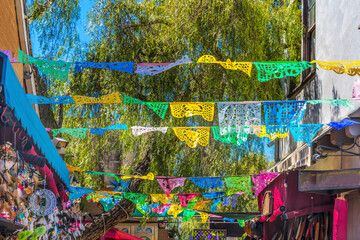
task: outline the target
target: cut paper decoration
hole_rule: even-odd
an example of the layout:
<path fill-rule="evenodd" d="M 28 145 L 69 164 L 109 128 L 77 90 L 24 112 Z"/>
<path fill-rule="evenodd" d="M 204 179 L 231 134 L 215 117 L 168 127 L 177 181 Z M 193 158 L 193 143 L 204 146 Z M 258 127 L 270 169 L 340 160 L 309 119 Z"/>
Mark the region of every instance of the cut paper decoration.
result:
<path fill-rule="evenodd" d="M 293 136 L 294 140 L 297 142 L 301 141 L 307 143 L 309 147 L 312 146 L 312 140 L 315 136 L 318 131 L 323 127 L 323 124 L 303 124 L 299 125 L 291 125 L 290 127 L 290 131 Z"/>
<path fill-rule="evenodd" d="M 94 128 L 90 129 L 90 132 L 91 134 L 102 135 L 106 132 L 106 129 L 104 128 Z"/>
<path fill-rule="evenodd" d="M 108 176 L 113 177 L 115 178 L 118 183 L 119 181 L 119 177 L 115 174 L 103 172 L 99 172 L 85 171 L 90 175 L 104 175 Z"/>
<path fill-rule="evenodd" d="M 55 137 L 60 133 L 66 133 L 70 135 L 75 138 L 81 139 L 81 140 L 85 139 L 87 131 L 90 129 L 88 128 L 73 128 L 75 129 L 68 128 L 70 129 L 65 128 L 61 128 L 59 129 L 52 129 L 53 135 Z"/>
<path fill-rule="evenodd" d="M 262 125 L 260 126 L 253 126 L 253 133 L 259 137 L 261 138 L 266 137 L 270 139 L 272 141 L 276 139 L 277 138 L 284 138 L 288 136 L 288 132 L 280 133 L 274 133 L 268 134 L 266 130 L 266 126 Z"/>
<path fill-rule="evenodd" d="M 89 97 L 77 95 L 72 96 L 73 100 L 74 100 L 75 104 L 79 105 L 86 104 L 104 104 L 117 103 L 121 103 L 121 101 L 119 93 L 115 92 L 117 93 L 114 93 L 102 96 L 97 98 L 95 97 Z"/>
<path fill-rule="evenodd" d="M 349 99 L 325 99 L 323 100 L 307 100 L 308 103 L 315 105 L 315 104 L 324 103 L 328 103 L 334 105 L 332 106 L 341 107 L 347 107 L 351 109 L 353 109 L 354 108 L 352 104 L 351 104 Z"/>
<path fill-rule="evenodd" d="M 75 167 L 68 164 L 66 164 L 67 168 L 68 168 L 69 172 L 83 172 L 85 171 L 79 168 L 80 167 Z"/>
<path fill-rule="evenodd" d="M 263 102 L 264 107 L 265 117 L 266 132 L 269 134 L 276 133 L 283 133 L 288 132 L 288 127 L 290 124 L 295 124 L 299 123 L 302 119 L 304 114 L 304 109 L 306 101 L 280 101 L 276 102 Z"/>
<path fill-rule="evenodd" d="M 174 132 L 179 139 L 179 140 L 184 142 L 191 148 L 195 148 L 199 143 L 202 147 L 208 145 L 209 141 L 210 133 L 210 127 L 176 127 L 172 129 L 174 130 Z"/>
<path fill-rule="evenodd" d="M 224 198 L 223 205 L 226 206 L 231 205 L 232 202 L 232 207 L 234 207 L 235 209 L 236 205 L 237 199 L 239 195 L 235 194 L 236 195 L 227 196 L 229 197 Z"/>
<path fill-rule="evenodd" d="M 180 204 L 183 208 L 188 206 L 188 201 L 194 198 L 200 194 L 201 193 L 178 193 L 180 194 L 176 194 L 180 200 Z"/>
<path fill-rule="evenodd" d="M 31 104 L 70 104 L 74 103 L 74 102 L 71 96 L 57 96 L 49 98 L 48 98 L 41 96 L 26 94 L 28 95 L 26 95 Z"/>
<path fill-rule="evenodd" d="M 69 196 L 69 200 L 72 201 L 82 197 L 95 191 L 93 190 L 81 187 L 73 187 L 71 186 L 69 190 L 70 194 Z"/>
<path fill-rule="evenodd" d="M 186 207 L 182 207 L 183 210 L 192 210 L 194 206 L 195 206 L 197 202 L 193 201 L 188 202 L 188 204 Z"/>
<path fill-rule="evenodd" d="M 0 52 L 1 52 L 7 55 L 11 63 L 18 63 L 19 61 L 15 58 L 13 58 L 10 50 L 0 50 Z"/>
<path fill-rule="evenodd" d="M 280 174 L 271 172 L 261 171 L 259 175 L 252 175 L 252 179 L 254 184 L 255 192 L 255 196 L 258 197 L 258 196 L 265 187 L 275 178 Z"/>
<path fill-rule="evenodd" d="M 319 61 L 315 60 L 310 63 L 316 63 L 323 69 L 328 71 L 332 71 L 331 70 L 338 74 L 342 74 L 345 73 L 351 76 L 359 75 L 360 77 L 360 70 L 359 65 L 360 67 L 360 61 Z"/>
<path fill-rule="evenodd" d="M 217 127 L 212 127 L 214 140 L 230 144 L 230 143 L 235 145 L 240 146 L 245 142 L 247 141 L 248 135 L 247 131 L 248 132 L 250 131 L 248 127 L 244 127 L 242 133 L 236 133 L 235 129 L 232 133 L 230 133 L 222 135 L 220 133 L 220 127 L 216 126 Z"/>
<path fill-rule="evenodd" d="M 175 219 L 176 217 L 177 219 L 178 214 L 180 214 L 183 210 L 179 204 L 172 204 L 168 210 L 167 213 L 169 215 L 173 215 Z"/>
<path fill-rule="evenodd" d="M 128 128 L 126 124 L 119 124 L 111 126 L 110 126 L 103 128 L 94 128 L 90 129 L 90 133 L 98 135 L 102 135 L 108 130 L 127 130 Z"/>
<path fill-rule="evenodd" d="M 130 183 L 132 182 L 130 181 L 125 181 L 121 179 L 120 178 L 119 183 L 115 189 L 113 190 L 115 191 L 126 192 L 128 188 Z"/>
<path fill-rule="evenodd" d="M 244 192 L 247 194 L 251 195 L 251 176 L 249 175 L 243 175 L 245 176 L 229 177 L 225 177 L 224 179 L 226 183 L 227 188 L 229 189 L 226 193 L 228 194 L 226 195 L 231 195 L 237 192 L 243 191 Z"/>
<path fill-rule="evenodd" d="M 182 102 L 173 102 L 169 104 L 170 106 L 171 112 L 174 117 L 179 118 L 189 117 L 193 116 L 198 115 L 202 116 L 205 120 L 209 121 L 213 121 L 215 103 L 202 103 Z"/>
<path fill-rule="evenodd" d="M 144 205 L 145 203 L 146 197 L 147 199 L 147 194 L 137 193 L 124 192 L 123 194 L 125 199 L 127 199 L 134 203 L 135 204 L 139 204 Z"/>
<path fill-rule="evenodd" d="M 182 220 L 185 222 L 190 220 L 196 213 L 195 211 L 187 210 L 186 209 L 183 213 Z"/>
<path fill-rule="evenodd" d="M 159 214 L 163 214 L 165 215 L 172 204 L 165 204 L 161 205 L 152 209 L 153 211 Z"/>
<path fill-rule="evenodd" d="M 151 198 L 153 202 L 160 202 L 164 204 L 167 204 L 169 200 L 171 200 L 173 198 L 174 194 L 169 194 L 169 196 L 168 196 L 165 194 L 150 194 Z"/>
<path fill-rule="evenodd" d="M 181 187 L 183 186 L 186 179 L 187 178 L 180 178 L 162 177 L 158 177 L 156 178 L 161 187 L 164 191 L 165 194 L 169 197 L 172 190 L 177 187 Z"/>
<path fill-rule="evenodd" d="M 87 200 L 92 200 L 94 202 L 98 202 L 102 199 L 111 197 L 113 195 L 105 192 L 100 191 L 96 191 L 92 193 L 87 196 Z"/>
<path fill-rule="evenodd" d="M 262 82 L 277 78 L 283 78 L 287 76 L 296 76 L 298 75 L 305 70 L 313 66 L 309 62 L 303 61 L 301 62 L 254 62 L 255 66 L 257 67 L 258 73 L 258 81 Z"/>
<path fill-rule="evenodd" d="M 234 223 L 235 219 L 228 218 L 224 217 L 223 219 L 226 221 L 233 223 Z"/>
<path fill-rule="evenodd" d="M 46 75 L 46 76 L 54 79 L 58 79 L 64 82 L 67 78 L 70 67 L 72 63 L 70 62 L 58 61 L 54 61 L 34 58 L 26 54 L 22 51 L 19 48 L 19 62 L 22 63 L 35 64 L 42 73 Z"/>
<path fill-rule="evenodd" d="M 140 75 L 150 75 L 152 76 L 160 73 L 170 69 L 174 67 L 180 65 L 193 63 L 192 62 L 186 55 L 179 60 L 178 60 L 174 63 L 137 63 L 137 68 L 135 72 L 136 73 Z"/>
<path fill-rule="evenodd" d="M 201 56 L 198 60 L 197 63 L 215 63 L 219 64 L 226 69 L 235 70 L 240 70 L 244 72 L 249 76 L 250 76 L 252 67 L 252 63 L 250 62 L 231 62 L 230 58 L 229 60 L 228 58 L 226 62 L 217 61 L 216 58 L 210 55 L 203 55 L 205 56 Z"/>
<path fill-rule="evenodd" d="M 143 134 L 155 131 L 157 131 L 161 132 L 165 134 L 167 131 L 168 127 L 149 127 L 133 126 L 135 127 L 131 127 L 132 131 L 132 134 L 135 136 L 139 136 Z"/>
<path fill-rule="evenodd" d="M 219 191 L 221 192 L 212 192 L 202 193 L 203 196 L 207 198 L 212 199 L 220 197 L 226 193 L 223 191 Z"/>
<path fill-rule="evenodd" d="M 354 83 L 353 88 L 352 99 L 359 100 L 360 100 L 360 78 L 359 78 L 355 80 Z"/>
<path fill-rule="evenodd" d="M 115 202 L 114 204 L 113 198 L 104 198 L 99 201 L 99 202 L 102 206 L 105 212 L 109 211 L 110 210 L 114 207 L 115 207 Z"/>
<path fill-rule="evenodd" d="M 199 213 L 201 217 L 202 223 L 206 223 L 209 217 L 209 214 L 204 212 L 199 212 Z"/>
<path fill-rule="evenodd" d="M 333 128 L 338 129 L 338 130 L 351 125 L 358 124 L 359 124 L 359 122 L 349 119 L 342 119 L 341 121 L 337 122 L 331 122 L 327 124 L 329 126 Z"/>
<path fill-rule="evenodd" d="M 135 62 L 122 62 L 106 63 L 102 63 L 84 62 L 75 62 L 75 66 L 74 71 L 76 73 L 82 72 L 85 68 L 96 68 L 113 70 L 130 73 L 131 74 L 133 73 L 134 63 Z"/>
<path fill-rule="evenodd" d="M 190 180 L 197 186 L 204 189 L 213 188 L 223 188 L 223 182 L 220 178 L 214 177 L 197 177 L 195 178 L 189 178 L 189 180 Z"/>
<path fill-rule="evenodd" d="M 211 202 L 211 200 L 204 200 L 200 201 L 196 202 L 196 203 L 193 207 L 192 209 L 195 210 L 203 210 L 203 209 L 207 203 Z"/>
<path fill-rule="evenodd" d="M 169 105 L 168 103 L 160 102 L 146 102 L 133 98 L 129 97 L 125 95 L 123 103 L 126 104 L 144 104 L 149 108 L 155 112 L 161 119 L 164 119 L 166 113 Z"/>
<path fill-rule="evenodd" d="M 214 213 L 215 212 L 217 211 L 217 206 L 222 200 L 226 198 L 227 197 L 221 197 L 219 198 L 215 198 L 213 199 L 213 203 L 210 208 L 210 211 Z"/>
<path fill-rule="evenodd" d="M 151 173 L 146 174 L 148 175 L 142 176 L 135 175 L 133 176 L 121 176 L 121 179 L 132 179 L 134 178 L 146 180 L 152 180 L 150 181 L 154 180 L 154 174 L 150 172 Z"/>
<path fill-rule="evenodd" d="M 247 130 L 251 130 L 248 127 L 255 125 L 261 125 L 261 103 L 240 104 L 222 103 L 218 103 L 218 111 L 220 131 L 220 135 L 223 135 L 235 132 L 238 133 L 244 133 L 244 129 Z M 248 128 L 243 128 L 246 126 Z"/>
<path fill-rule="evenodd" d="M 237 219 L 237 221 L 240 227 L 244 227 L 245 225 L 245 221 L 243 220 Z"/>

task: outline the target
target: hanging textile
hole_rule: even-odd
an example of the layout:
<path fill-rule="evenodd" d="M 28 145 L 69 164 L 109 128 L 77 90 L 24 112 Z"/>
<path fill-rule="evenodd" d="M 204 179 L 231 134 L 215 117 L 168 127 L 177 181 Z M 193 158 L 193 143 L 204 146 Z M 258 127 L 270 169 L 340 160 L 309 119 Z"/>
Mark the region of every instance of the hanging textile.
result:
<path fill-rule="evenodd" d="M 101 96 L 102 97 L 89 97 L 77 95 L 72 96 L 73 100 L 74 100 L 75 104 L 79 105 L 86 104 L 104 104 L 117 103 L 121 103 L 121 101 L 120 96 L 118 92 L 110 94 Z"/>
<path fill-rule="evenodd" d="M 72 63 L 70 62 L 58 61 L 54 61 L 42 59 L 37 59 L 30 56 L 26 54 L 22 51 L 19 48 L 19 62 L 22 63 L 35 64 L 42 73 L 46 75 L 46 76 L 54 79 L 58 79 L 64 82 L 67 78 L 70 67 Z"/>
<path fill-rule="evenodd" d="M 48 98 L 41 96 L 26 94 L 28 95 L 26 95 L 31 104 L 69 104 L 74 103 L 74 102 L 71 96 L 57 96 L 49 98 Z"/>
<path fill-rule="evenodd" d="M 207 203 L 211 202 L 211 200 L 204 200 L 200 201 L 196 202 L 196 203 L 193 207 L 192 209 L 195 210 L 203 210 L 203 209 Z"/>
<path fill-rule="evenodd" d="M 75 129 L 67 128 L 61 128 L 59 129 L 52 129 L 53 135 L 55 137 L 60 133 L 65 133 L 70 135 L 75 138 L 81 139 L 81 140 L 85 139 L 87 131 L 90 129 L 88 128 L 73 128 Z"/>
<path fill-rule="evenodd" d="M 188 206 L 188 201 L 194 198 L 200 194 L 201 193 L 180 193 L 176 194 L 180 200 L 180 204 L 183 208 Z"/>
<path fill-rule="evenodd" d="M 353 86 L 353 88 L 352 99 L 356 100 L 360 100 L 360 78 L 359 78 L 355 80 Z"/>
<path fill-rule="evenodd" d="M 210 199 L 219 198 L 221 196 L 225 194 L 225 193 L 224 191 L 221 191 L 217 192 L 212 192 L 202 193 L 203 196 Z"/>
<path fill-rule="evenodd" d="M 168 196 L 165 194 L 150 194 L 151 198 L 153 202 L 160 202 L 164 204 L 167 204 L 169 200 L 171 200 L 173 198 L 174 194 L 169 194 L 169 196 Z"/>
<path fill-rule="evenodd" d="M 209 217 L 209 214 L 204 212 L 199 212 L 199 213 L 201 217 L 202 223 L 206 223 Z"/>
<path fill-rule="evenodd" d="M 183 186 L 186 179 L 187 178 L 181 178 L 163 177 L 158 177 L 156 178 L 161 187 L 164 191 L 165 194 L 169 197 L 172 190 L 177 187 L 181 187 Z"/>
<path fill-rule="evenodd" d="M 145 133 L 154 132 L 152 131 L 157 131 L 161 132 L 165 134 L 167 131 L 168 127 L 145 127 L 135 126 L 130 128 L 132 129 L 132 134 L 135 136 L 139 136 Z"/>
<path fill-rule="evenodd" d="M 114 70 L 124 72 L 132 74 L 133 73 L 134 63 L 135 62 L 122 62 L 106 63 L 102 63 L 84 62 L 75 62 L 75 66 L 74 71 L 75 74 L 81 72 L 86 68 L 96 68 Z"/>
<path fill-rule="evenodd" d="M 184 142 L 191 148 L 195 148 L 198 144 L 202 146 L 204 146 L 208 145 L 209 141 L 210 133 L 210 127 L 176 127 L 172 129 L 174 130 L 174 132 L 179 139 L 179 140 Z"/>
<path fill-rule="evenodd" d="M 253 133 L 259 137 L 261 138 L 266 137 L 270 139 L 272 141 L 276 139 L 277 138 L 284 138 L 288 136 L 288 132 L 280 133 L 275 132 L 275 133 L 268 134 L 266 130 L 266 126 L 262 125 L 260 126 L 253 126 Z"/>
<path fill-rule="evenodd" d="M 214 140 L 229 144 L 230 143 L 235 145 L 240 146 L 245 142 L 247 141 L 248 136 L 248 132 L 250 132 L 249 128 L 248 127 L 244 127 L 243 130 L 243 132 L 236 133 L 235 129 L 233 132 L 227 134 L 221 135 L 220 132 L 220 127 L 216 126 L 215 127 L 211 127 L 213 131 L 213 134 Z"/>
<path fill-rule="evenodd" d="M 341 121 L 337 122 L 331 122 L 327 124 L 329 126 L 333 128 L 338 129 L 338 130 L 351 125 L 358 124 L 359 124 L 359 122 L 349 119 L 342 119 Z"/>
<path fill-rule="evenodd" d="M 127 199 L 134 203 L 135 204 L 139 204 L 144 205 L 145 203 L 146 197 L 147 199 L 147 194 L 137 193 L 124 192 L 123 194 L 125 199 Z"/>
<path fill-rule="evenodd" d="M 226 185 L 228 189 L 226 193 L 228 194 L 226 195 L 231 195 L 237 192 L 243 191 L 244 192 L 249 195 L 251 194 L 251 176 L 249 175 L 243 175 L 245 176 L 229 177 L 225 177 L 224 179 L 226 183 Z"/>
<path fill-rule="evenodd" d="M 306 101 L 279 101 L 275 102 L 263 102 L 264 107 L 265 117 L 266 132 L 269 134 L 274 133 L 284 133 L 288 131 L 288 127 L 290 123 L 294 125 L 299 123 L 302 119 L 305 111 L 305 105 Z"/>
<path fill-rule="evenodd" d="M 261 103 L 251 103 L 247 104 L 235 103 L 218 103 L 218 112 L 220 131 L 220 135 L 224 135 L 235 132 L 238 133 L 250 133 L 243 130 L 250 130 L 249 126 L 250 127 L 254 125 L 261 125 Z"/>
<path fill-rule="evenodd" d="M 271 172 L 261 171 L 259 175 L 252 175 L 252 179 L 254 184 L 255 192 L 255 196 L 258 197 L 258 196 L 263 189 L 276 177 L 280 174 Z"/>
<path fill-rule="evenodd" d="M 159 206 L 152 209 L 153 211 L 159 214 L 163 214 L 165 215 L 172 204 L 163 204 Z"/>
<path fill-rule="evenodd" d="M 210 55 L 203 55 L 205 56 L 201 56 L 198 60 L 197 63 L 215 63 L 219 64 L 226 69 L 235 70 L 240 70 L 244 72 L 249 76 L 250 76 L 252 67 L 252 63 L 250 62 L 231 62 L 230 58 L 229 60 L 228 58 L 226 62 L 217 61 L 216 58 Z"/>
<path fill-rule="evenodd" d="M 290 131 L 293 136 L 293 137 L 296 142 L 302 141 L 307 143 L 309 147 L 312 145 L 312 140 L 315 136 L 318 131 L 323 127 L 323 124 L 303 124 L 299 125 L 291 125 L 290 127 Z"/>
<path fill-rule="evenodd" d="M 229 196 L 224 199 L 223 204 L 224 206 L 228 206 L 231 205 L 232 202 L 232 207 L 235 208 L 236 206 L 237 199 L 239 195 L 237 194 Z"/>
<path fill-rule="evenodd" d="M 160 102 L 146 102 L 133 98 L 129 97 L 125 95 L 123 103 L 126 104 L 144 104 L 149 108 L 155 112 L 161 119 L 164 119 L 166 113 L 169 105 L 168 103 Z"/>
<path fill-rule="evenodd" d="M 197 115 L 202 116 L 205 120 L 209 121 L 213 121 L 215 103 L 206 103 L 186 102 L 173 102 L 169 104 L 170 106 L 171 112 L 174 117 L 179 118 L 189 117 Z"/>
<path fill-rule="evenodd" d="M 192 63 L 191 59 L 187 58 L 189 57 L 185 55 L 179 60 L 178 60 L 174 63 L 137 63 L 137 68 L 135 72 L 136 73 L 140 75 L 150 75 L 152 76 L 160 73 L 170 69 L 174 67 L 179 65 L 188 64 Z"/>
<path fill-rule="evenodd" d="M 227 197 L 221 197 L 219 198 L 215 198 L 213 199 L 213 203 L 210 208 L 210 211 L 214 213 L 215 212 L 217 211 L 217 207 L 220 202 L 226 198 Z"/>
<path fill-rule="evenodd" d="M 360 61 L 319 61 L 315 60 L 310 63 L 316 63 L 323 69 L 329 71 L 333 70 L 335 73 L 340 74 L 346 73 L 347 74 L 351 76 L 355 76 L 356 74 L 360 76 L 359 65 L 360 67 Z"/>
<path fill-rule="evenodd" d="M 121 179 L 132 179 L 134 178 L 146 180 L 152 180 L 150 181 L 154 180 L 154 174 L 150 172 L 151 173 L 146 174 L 148 175 L 142 176 L 135 175 L 133 176 L 121 176 Z"/>
<path fill-rule="evenodd" d="M 255 66 L 257 67 L 258 73 L 258 81 L 262 82 L 277 78 L 283 78 L 287 76 L 296 76 L 312 66 L 313 65 L 308 62 L 304 61 L 300 62 L 287 62 L 283 61 L 285 62 L 254 62 Z"/>
<path fill-rule="evenodd" d="M 213 188 L 223 188 L 223 182 L 220 178 L 214 177 L 196 177 L 194 178 L 189 178 L 196 186 L 204 189 Z"/>
<path fill-rule="evenodd" d="M 178 214 L 180 214 L 183 210 L 179 204 L 172 204 L 168 210 L 167 213 L 169 215 L 173 215 L 175 219 L 176 217 L 177 219 Z"/>
<path fill-rule="evenodd" d="M 0 50 L 0 52 L 1 52 L 7 55 L 11 63 L 18 63 L 19 61 L 15 58 L 13 58 L 10 50 Z"/>
<path fill-rule="evenodd" d="M 72 201 L 82 197 L 85 195 L 89 194 L 95 191 L 93 190 L 81 187 L 74 187 L 70 186 L 69 193 L 70 191 L 69 200 L 70 201 Z"/>
<path fill-rule="evenodd" d="M 305 101 L 313 105 L 323 103 L 328 103 L 334 105 L 332 106 L 341 107 L 347 107 L 351 109 L 354 109 L 353 105 L 351 104 L 349 99 L 326 99 L 322 100 L 309 100 Z"/>
<path fill-rule="evenodd" d="M 187 210 L 186 209 L 183 213 L 182 220 L 185 222 L 189 221 L 196 213 L 195 211 Z"/>

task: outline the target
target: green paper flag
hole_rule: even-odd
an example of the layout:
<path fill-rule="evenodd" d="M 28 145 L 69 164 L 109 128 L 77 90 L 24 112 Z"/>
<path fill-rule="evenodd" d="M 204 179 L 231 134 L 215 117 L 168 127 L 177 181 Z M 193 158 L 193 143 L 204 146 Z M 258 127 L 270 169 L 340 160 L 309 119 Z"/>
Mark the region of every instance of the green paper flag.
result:
<path fill-rule="evenodd" d="M 123 194 L 125 199 L 127 199 L 133 202 L 133 203 L 138 204 L 144 205 L 145 203 L 146 197 L 147 199 L 147 194 L 138 193 L 134 193 L 124 192 Z"/>
<path fill-rule="evenodd" d="M 114 177 L 118 183 L 119 181 L 119 177 L 117 175 L 109 173 L 103 172 L 93 172 L 87 171 L 85 172 L 91 175 L 106 175 L 112 177 Z"/>
<path fill-rule="evenodd" d="M 123 103 L 126 104 L 144 104 L 149 108 L 155 112 L 160 118 L 164 119 L 166 113 L 169 105 L 168 103 L 158 102 L 148 102 L 142 101 L 138 99 L 130 97 L 125 95 L 124 98 Z"/>
<path fill-rule="evenodd" d="M 245 175 L 247 176 L 229 177 L 225 177 L 224 179 L 226 183 L 226 185 L 228 189 L 226 192 L 227 195 L 231 195 L 237 192 L 243 191 L 244 192 L 249 195 L 251 194 L 251 176 L 249 175 Z"/>
<path fill-rule="evenodd" d="M 187 210 L 186 209 L 183 213 L 182 220 L 185 222 L 190 220 L 196 213 L 195 211 Z"/>
<path fill-rule="evenodd" d="M 220 127 L 218 126 L 214 127 L 212 127 L 213 132 L 213 136 L 216 141 L 219 141 L 225 143 L 231 143 L 236 145 L 239 146 L 246 141 L 247 141 L 248 134 L 244 132 L 240 133 L 233 132 L 225 135 L 221 135 L 220 132 Z M 244 127 L 247 128 L 249 127 Z"/>
<path fill-rule="evenodd" d="M 245 225 L 245 221 L 243 220 L 237 219 L 237 221 L 240 227 L 244 227 Z"/>

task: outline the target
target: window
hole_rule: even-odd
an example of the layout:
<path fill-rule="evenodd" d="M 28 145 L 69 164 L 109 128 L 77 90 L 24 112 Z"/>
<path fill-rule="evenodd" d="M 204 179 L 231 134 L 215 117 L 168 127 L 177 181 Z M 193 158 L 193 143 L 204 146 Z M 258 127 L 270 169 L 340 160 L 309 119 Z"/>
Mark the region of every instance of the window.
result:
<path fill-rule="evenodd" d="M 316 19 L 316 0 L 303 0 L 303 23 L 305 27 L 305 33 L 303 41 L 302 52 L 303 60 L 306 61 L 310 61 L 315 60 L 316 54 L 315 56 L 316 31 L 315 33 Z M 313 67 L 310 69 L 308 69 L 302 73 L 302 81 L 309 80 L 307 79 L 312 78 L 315 72 L 315 68 Z"/>

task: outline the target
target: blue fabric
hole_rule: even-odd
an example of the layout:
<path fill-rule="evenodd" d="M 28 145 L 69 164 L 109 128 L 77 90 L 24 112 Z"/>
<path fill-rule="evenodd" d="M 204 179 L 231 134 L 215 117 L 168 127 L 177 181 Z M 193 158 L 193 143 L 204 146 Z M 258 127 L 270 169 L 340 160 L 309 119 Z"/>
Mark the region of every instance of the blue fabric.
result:
<path fill-rule="evenodd" d="M 225 194 L 225 192 L 223 191 L 219 191 L 221 192 L 214 192 L 202 193 L 203 196 L 210 199 L 217 198 Z"/>
<path fill-rule="evenodd" d="M 69 189 L 70 193 L 69 200 L 72 201 L 77 199 L 83 197 L 83 196 L 93 192 L 94 190 L 89 189 L 81 187 L 74 187 L 70 186 Z"/>
<path fill-rule="evenodd" d="M 70 187 L 69 178 L 69 172 L 65 163 L 58 153 L 43 125 L 28 99 L 14 71 L 8 58 L 4 53 L 0 53 L 0 56 L 4 61 L 3 67 L 2 82 L 4 86 L 5 98 L 5 102 L 10 108 L 14 110 L 14 113 L 17 119 L 20 120 L 23 127 L 27 132 L 49 163 L 66 186 L 68 188 Z"/>
<path fill-rule="evenodd" d="M 74 101 L 71 96 L 57 96 L 49 98 L 48 98 L 41 96 L 26 94 L 28 95 L 26 95 L 29 100 L 31 104 L 70 104 L 74 103 Z"/>
<path fill-rule="evenodd" d="M 130 73 L 133 74 L 134 62 L 123 62 L 107 63 L 103 63 L 83 62 L 76 62 L 74 72 L 77 73 L 83 71 L 83 69 L 88 68 L 98 68 L 114 70 L 124 72 Z"/>
<path fill-rule="evenodd" d="M 338 129 L 338 130 L 351 125 L 358 124 L 359 124 L 359 122 L 352 120 L 348 119 L 344 119 L 338 122 L 331 122 L 327 124 L 329 126 L 333 128 Z"/>
<path fill-rule="evenodd" d="M 199 178 L 189 178 L 189 180 L 190 180 L 197 186 L 204 189 L 209 188 L 223 188 L 223 180 L 222 180 L 219 178 L 214 178 L 206 177 L 202 178 L 198 177 Z"/>

